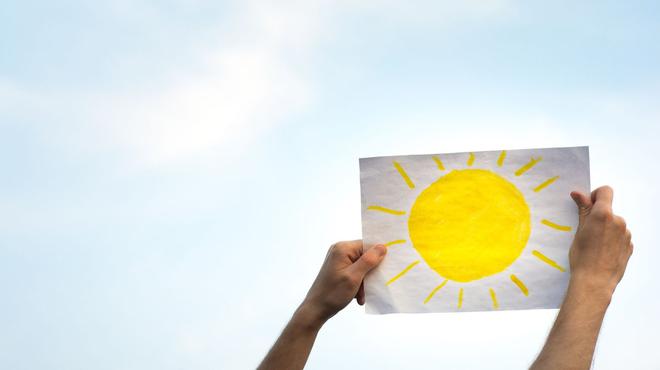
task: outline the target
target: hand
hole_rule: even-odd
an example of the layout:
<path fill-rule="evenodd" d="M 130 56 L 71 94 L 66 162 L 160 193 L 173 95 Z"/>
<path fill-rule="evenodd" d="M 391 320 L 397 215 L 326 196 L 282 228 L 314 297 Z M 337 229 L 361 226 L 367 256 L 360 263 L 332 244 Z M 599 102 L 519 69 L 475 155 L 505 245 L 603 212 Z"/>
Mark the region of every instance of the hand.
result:
<path fill-rule="evenodd" d="M 331 317 L 346 306 L 355 297 L 360 305 L 364 304 L 364 290 L 362 282 L 366 274 L 382 261 L 386 253 L 386 248 L 382 245 L 378 245 L 364 252 L 362 240 L 335 243 L 330 249 L 318 275 L 306 297 L 260 365 L 258 369 L 275 369 L 298 370 L 304 367 L 316 337 L 322 325 Z"/>
<path fill-rule="evenodd" d="M 361 306 L 365 303 L 363 280 L 366 274 L 380 263 L 386 255 L 387 249 L 382 245 L 377 245 L 364 252 L 362 240 L 339 242 L 331 246 L 324 262 L 317 277 L 309 291 L 299 310 L 307 312 L 310 319 L 321 325 L 350 303 L 354 297 Z"/>
<path fill-rule="evenodd" d="M 631 233 L 627 230 L 625 221 L 619 216 L 614 215 L 612 211 L 613 190 L 606 186 L 595 190 L 590 197 L 578 192 L 572 192 L 571 196 L 579 208 L 579 224 L 569 254 L 571 273 L 570 283 L 559 313 L 543 349 L 531 368 L 535 370 L 556 369 L 590 369 L 595 346 L 605 313 L 610 303 L 614 290 L 624 274 L 626 266 L 632 252 Z"/>
<path fill-rule="evenodd" d="M 608 303 L 617 285 L 623 276 L 629 259 L 633 251 L 630 233 L 623 218 L 612 213 L 612 207 L 613 191 L 608 185 L 594 190 L 590 197 L 578 192 L 572 192 L 571 196 L 579 208 L 579 224 L 569 255 L 569 260 L 571 268 L 571 286 L 581 286 L 586 291 L 598 294 L 605 299 Z"/>

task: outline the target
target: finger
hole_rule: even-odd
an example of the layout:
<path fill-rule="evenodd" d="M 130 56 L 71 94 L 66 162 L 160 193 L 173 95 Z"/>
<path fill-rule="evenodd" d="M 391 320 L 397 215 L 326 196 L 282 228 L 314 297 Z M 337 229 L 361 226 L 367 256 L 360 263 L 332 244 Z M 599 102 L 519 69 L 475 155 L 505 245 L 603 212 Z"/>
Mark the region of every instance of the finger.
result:
<path fill-rule="evenodd" d="M 586 195 L 578 191 L 574 191 L 569 194 L 578 207 L 579 223 L 578 227 L 582 226 L 584 222 L 584 218 L 588 215 L 592 205 L 591 199 Z"/>
<path fill-rule="evenodd" d="M 622 217 L 617 215 L 613 215 L 613 219 L 614 225 L 618 227 L 620 230 L 624 230 L 624 233 L 627 229 L 627 225 L 625 219 Z"/>
<path fill-rule="evenodd" d="M 365 283 L 361 283 L 357 293 L 356 295 L 356 299 L 359 305 L 364 305 L 365 301 L 364 284 Z"/>
<path fill-rule="evenodd" d="M 332 245 L 329 251 L 329 255 L 337 259 L 343 259 L 347 257 L 352 261 L 350 262 L 354 262 L 360 257 L 362 250 L 362 240 L 353 240 L 351 241 L 344 241 L 338 242 Z"/>
<path fill-rule="evenodd" d="M 362 253 L 363 247 L 363 240 L 359 239 L 357 240 L 348 241 L 344 242 L 346 246 L 345 247 L 347 255 L 348 255 L 352 262 L 354 262 L 359 258 Z"/>
<path fill-rule="evenodd" d="M 357 275 L 358 278 L 363 279 L 366 274 L 380 263 L 386 255 L 387 251 L 386 247 L 382 245 L 376 245 L 368 250 L 362 254 L 358 260 L 348 267 L 350 273 Z"/>
<path fill-rule="evenodd" d="M 612 209 L 613 193 L 613 189 L 608 186 L 602 186 L 594 191 L 594 207 L 604 208 L 610 210 Z"/>

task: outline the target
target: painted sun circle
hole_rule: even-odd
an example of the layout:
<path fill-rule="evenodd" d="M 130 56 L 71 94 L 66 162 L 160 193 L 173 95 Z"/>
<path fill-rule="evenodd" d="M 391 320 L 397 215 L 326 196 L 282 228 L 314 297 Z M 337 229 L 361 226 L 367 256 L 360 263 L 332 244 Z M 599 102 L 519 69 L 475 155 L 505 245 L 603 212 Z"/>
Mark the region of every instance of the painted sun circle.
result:
<path fill-rule="evenodd" d="M 508 180 L 492 171 L 479 169 L 452 170 L 422 191 L 413 204 L 408 221 L 409 234 L 413 246 L 429 266 L 444 278 L 459 282 L 467 282 L 480 279 L 503 271 L 520 256 L 528 241 L 531 230 L 531 221 L 530 210 L 522 193 Z"/>

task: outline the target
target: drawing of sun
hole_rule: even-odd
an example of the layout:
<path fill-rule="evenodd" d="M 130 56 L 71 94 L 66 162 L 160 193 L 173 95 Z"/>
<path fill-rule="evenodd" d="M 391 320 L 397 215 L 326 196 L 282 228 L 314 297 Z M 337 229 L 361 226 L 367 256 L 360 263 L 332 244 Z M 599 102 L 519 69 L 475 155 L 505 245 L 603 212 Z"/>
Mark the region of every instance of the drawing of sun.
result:
<path fill-rule="evenodd" d="M 455 286 L 458 290 L 456 306 L 459 310 L 463 305 L 464 289 L 462 285 L 503 273 L 526 251 L 557 273 L 564 273 L 566 269 L 537 249 L 527 247 L 533 227 L 531 206 L 519 188 L 520 184 L 517 180 L 542 162 L 543 157 L 532 157 L 523 166 L 517 167 L 511 176 L 503 176 L 503 167 L 508 152 L 502 150 L 491 169 L 475 167 L 475 153 L 466 153 L 465 166 L 453 169 L 447 169 L 439 156 L 431 157 L 442 174 L 420 192 L 407 210 L 390 209 L 382 205 L 368 205 L 367 210 L 398 216 L 407 217 L 408 239 L 399 239 L 384 243 L 388 248 L 397 244 L 409 243 L 421 258 L 413 261 L 387 281 L 386 285 L 394 284 L 422 261 L 442 279 L 425 297 L 420 297 L 424 304 L 428 303 L 446 286 Z M 531 292 L 521 278 L 509 271 L 507 279 L 522 295 L 528 296 Z M 570 232 L 572 228 L 544 218 L 539 221 L 541 226 L 557 232 Z M 392 161 L 392 165 L 409 188 L 413 190 L 416 186 L 400 162 Z M 559 179 L 559 175 L 542 180 L 526 193 L 540 193 Z M 497 293 L 493 286 L 487 290 L 494 310 L 499 308 Z"/>

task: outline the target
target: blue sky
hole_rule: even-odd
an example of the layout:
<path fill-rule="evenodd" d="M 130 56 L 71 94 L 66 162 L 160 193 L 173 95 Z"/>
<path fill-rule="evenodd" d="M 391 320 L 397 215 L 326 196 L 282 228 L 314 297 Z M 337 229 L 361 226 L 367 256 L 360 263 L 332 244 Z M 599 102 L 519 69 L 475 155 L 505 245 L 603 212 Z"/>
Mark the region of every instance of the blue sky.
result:
<path fill-rule="evenodd" d="M 255 367 L 308 288 L 331 242 L 360 237 L 358 158 L 364 156 L 581 145 L 591 146 L 592 185 L 610 184 L 616 189 L 615 210 L 625 217 L 633 231 L 636 252 L 608 314 L 597 349 L 596 369 L 653 368 L 660 299 L 654 293 L 658 284 L 656 222 L 660 117 L 660 42 L 660 7 L 657 2 L 607 2 L 429 1 L 295 2 L 125 1 L 6 2 L 0 5 L 0 192 L 0 288 L 3 293 L 0 367 L 11 369 L 235 369 Z M 556 313 L 551 310 L 500 313 L 368 316 L 352 305 L 324 327 L 308 365 L 312 369 L 357 368 L 523 368 L 535 357 Z"/>

